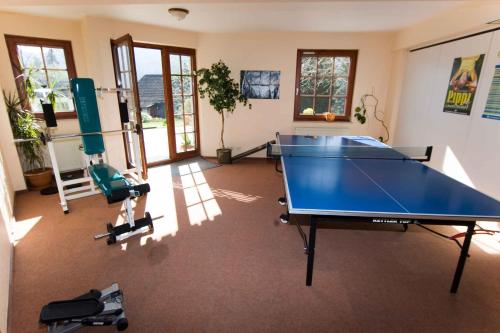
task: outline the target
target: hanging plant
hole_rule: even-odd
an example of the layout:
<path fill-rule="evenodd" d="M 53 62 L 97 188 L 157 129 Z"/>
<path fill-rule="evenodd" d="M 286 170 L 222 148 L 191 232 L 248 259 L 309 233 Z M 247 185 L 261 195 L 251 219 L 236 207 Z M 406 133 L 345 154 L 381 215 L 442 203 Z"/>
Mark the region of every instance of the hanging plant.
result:
<path fill-rule="evenodd" d="M 377 109 L 379 102 L 378 98 L 373 94 L 365 94 L 360 98 L 361 105 L 355 108 L 354 116 L 360 124 L 365 124 L 367 120 L 367 108 L 369 107 L 373 109 L 373 113 L 376 120 L 381 123 L 381 124 L 384 129 L 385 133 L 385 137 L 381 135 L 378 139 L 385 144 L 389 139 L 389 132 L 388 128 L 383 119 L 383 113 Z M 367 100 L 372 99 L 374 102 L 374 104 L 367 104 Z"/>

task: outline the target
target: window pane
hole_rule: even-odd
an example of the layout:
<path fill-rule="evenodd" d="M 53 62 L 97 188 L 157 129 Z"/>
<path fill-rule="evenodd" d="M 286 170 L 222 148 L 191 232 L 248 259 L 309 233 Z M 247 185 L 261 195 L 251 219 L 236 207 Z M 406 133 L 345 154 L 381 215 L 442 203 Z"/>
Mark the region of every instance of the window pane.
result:
<path fill-rule="evenodd" d="M 131 77 L 129 72 L 125 72 L 124 74 L 123 72 L 123 80 L 122 85 L 123 83 L 123 88 L 128 89 L 132 88 L 131 87 Z"/>
<path fill-rule="evenodd" d="M 34 98 L 30 99 L 30 104 L 32 113 L 33 112 L 41 112 L 43 111 L 40 100 L 40 96 L 35 96 Z"/>
<path fill-rule="evenodd" d="M 348 76 L 349 73 L 350 59 L 349 57 L 336 57 L 335 60 L 335 75 L 338 76 Z"/>
<path fill-rule="evenodd" d="M 340 96 L 346 96 L 347 94 L 347 79 L 343 78 L 337 78 L 336 80 L 335 78 L 334 90 L 333 95 Z"/>
<path fill-rule="evenodd" d="M 195 150 L 195 134 L 193 133 L 188 133 L 184 135 L 184 140 L 186 151 L 190 151 Z"/>
<path fill-rule="evenodd" d="M 118 48 L 120 67 L 120 69 L 123 71 L 129 71 L 129 64 L 130 62 L 129 57 L 128 46 L 123 45 Z"/>
<path fill-rule="evenodd" d="M 305 77 L 301 77 L 300 84 L 300 94 L 303 95 L 313 95 L 314 93 L 314 81 L 315 83 L 314 77 L 307 76 Z"/>
<path fill-rule="evenodd" d="M 329 98 L 325 97 L 317 97 L 316 100 L 315 107 L 314 112 L 315 110 L 315 114 L 321 114 L 329 112 Z"/>
<path fill-rule="evenodd" d="M 191 95 L 192 93 L 192 78 L 188 76 L 184 76 L 182 77 L 183 85 L 183 94 L 186 95 Z"/>
<path fill-rule="evenodd" d="M 194 115 L 191 114 L 191 115 L 186 114 L 184 117 L 185 123 L 185 128 L 187 132 L 192 132 L 195 130 L 194 125 Z"/>
<path fill-rule="evenodd" d="M 184 135 L 183 133 L 181 134 L 176 134 L 176 152 L 180 153 L 186 151 L 186 147 L 184 143 Z"/>
<path fill-rule="evenodd" d="M 319 58 L 318 59 L 318 75 L 325 76 L 331 76 L 333 73 L 333 68 L 334 58 L 332 57 L 321 57 Z"/>
<path fill-rule="evenodd" d="M 180 95 L 182 94 L 181 83 L 181 77 L 172 75 L 171 78 L 172 90 L 172 94 L 175 95 Z"/>
<path fill-rule="evenodd" d="M 174 96 L 173 99 L 174 115 L 181 115 L 183 112 L 183 104 L 182 97 L 180 96 Z"/>
<path fill-rule="evenodd" d="M 189 75 L 191 74 L 191 57 L 189 56 L 181 56 L 182 68 L 182 74 Z"/>
<path fill-rule="evenodd" d="M 314 114 L 313 105 L 313 97 L 300 97 L 300 113 L 304 115 L 312 115 Z"/>
<path fill-rule="evenodd" d="M 43 52 L 45 60 L 46 67 L 52 69 L 66 69 L 66 63 L 64 51 L 62 48 L 53 48 L 43 47 Z"/>
<path fill-rule="evenodd" d="M 48 86 L 47 79 L 46 75 L 44 70 L 36 70 L 36 69 L 30 73 L 30 71 L 28 70 L 24 70 L 24 76 L 25 74 L 24 80 L 28 79 L 28 76 L 32 84 L 34 89 L 36 89 Z"/>
<path fill-rule="evenodd" d="M 118 83 L 120 87 L 125 88 L 126 88 L 126 85 L 125 81 L 126 81 L 125 73 L 120 73 L 120 78 Z"/>
<path fill-rule="evenodd" d="M 333 98 L 332 101 L 331 112 L 336 114 L 339 115 L 345 115 L 345 98 Z"/>
<path fill-rule="evenodd" d="M 304 75 L 310 74 L 314 74 L 316 73 L 317 59 L 316 57 L 302 57 L 301 62 L 301 74 Z"/>
<path fill-rule="evenodd" d="M 66 94 L 62 93 L 57 94 L 55 112 L 69 112 L 74 111 L 74 107 L 73 100 L 69 92 L 69 90 Z"/>
<path fill-rule="evenodd" d="M 174 117 L 175 133 L 184 133 L 184 124 L 183 115 L 175 115 Z"/>
<path fill-rule="evenodd" d="M 49 87 L 55 90 L 56 91 L 62 91 L 69 90 L 70 87 L 68 74 L 67 71 L 57 70 L 59 71 L 53 70 L 49 70 L 47 71 L 49 83 Z"/>
<path fill-rule="evenodd" d="M 193 101 L 192 96 L 184 96 L 184 112 L 188 114 L 194 113 L 193 112 L 194 108 L 193 107 Z"/>
<path fill-rule="evenodd" d="M 43 68 L 43 62 L 41 48 L 37 46 L 18 45 L 18 53 L 21 63 L 22 68 Z"/>
<path fill-rule="evenodd" d="M 331 87 L 331 78 L 327 77 L 329 78 L 318 78 L 317 80 L 316 91 L 316 95 L 328 95 L 328 97 L 331 93 L 330 89 Z"/>
<path fill-rule="evenodd" d="M 180 63 L 180 56 L 178 55 L 172 55 L 172 54 L 169 56 L 170 60 L 170 66 L 171 74 L 181 74 Z"/>

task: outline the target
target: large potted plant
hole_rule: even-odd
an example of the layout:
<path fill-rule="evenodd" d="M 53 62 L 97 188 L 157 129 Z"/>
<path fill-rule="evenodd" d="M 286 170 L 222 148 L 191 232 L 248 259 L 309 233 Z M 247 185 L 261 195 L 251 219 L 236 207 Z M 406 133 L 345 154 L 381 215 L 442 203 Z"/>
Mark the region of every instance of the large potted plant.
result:
<path fill-rule="evenodd" d="M 233 113 L 238 102 L 246 106 L 248 102 L 247 98 L 240 93 L 239 86 L 230 76 L 231 71 L 223 61 L 219 60 L 218 62 L 213 64 L 209 69 L 203 68 L 197 71 L 196 74 L 199 78 L 199 83 L 198 90 L 201 98 L 208 97 L 210 105 L 221 115 L 222 124 L 220 138 L 220 147 L 217 151 L 217 158 L 220 163 L 231 163 L 231 149 L 226 147 L 224 141 L 224 132 L 225 112 L 229 113 Z"/>
<path fill-rule="evenodd" d="M 31 112 L 23 110 L 22 106 L 24 105 L 21 99 L 15 94 L 6 94 L 4 90 L 3 95 L 11 126 L 13 133 L 14 139 L 25 139 L 26 141 L 17 143 L 17 149 L 21 159 L 21 163 L 23 167 L 24 174 L 28 188 L 32 190 L 38 190 L 46 188 L 50 186 L 52 182 L 52 169 L 45 166 L 44 153 L 40 139 L 43 129 Z"/>

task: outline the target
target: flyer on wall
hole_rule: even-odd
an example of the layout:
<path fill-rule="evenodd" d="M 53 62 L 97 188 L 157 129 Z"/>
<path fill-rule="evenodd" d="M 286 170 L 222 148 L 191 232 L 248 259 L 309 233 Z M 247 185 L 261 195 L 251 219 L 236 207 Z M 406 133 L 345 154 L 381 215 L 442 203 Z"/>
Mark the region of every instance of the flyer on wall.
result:
<path fill-rule="evenodd" d="M 484 112 L 482 116 L 483 118 L 494 119 L 500 120 L 500 64 L 495 66 L 495 70 L 493 78 L 487 100 L 486 105 Z"/>
<path fill-rule="evenodd" d="M 444 112 L 456 113 L 457 114 L 470 115 L 476 90 L 484 59 L 484 54 L 480 55 L 456 58 L 454 60 L 444 106 Z"/>

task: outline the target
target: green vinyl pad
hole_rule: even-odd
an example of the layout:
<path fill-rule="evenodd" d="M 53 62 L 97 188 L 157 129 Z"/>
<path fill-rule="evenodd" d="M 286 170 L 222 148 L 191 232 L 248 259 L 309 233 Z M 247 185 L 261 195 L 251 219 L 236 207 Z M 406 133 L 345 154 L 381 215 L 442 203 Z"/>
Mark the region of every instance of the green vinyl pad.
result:
<path fill-rule="evenodd" d="M 73 78 L 71 81 L 71 90 L 73 94 L 76 108 L 77 115 L 80 127 L 81 133 L 88 133 L 101 132 L 101 128 L 96 94 L 93 80 L 88 78 Z M 82 137 L 83 145 L 85 154 L 89 155 L 100 154 L 105 151 L 103 139 L 101 134 L 83 135 Z"/>
<path fill-rule="evenodd" d="M 97 186 L 101 189 L 102 193 L 107 197 L 109 203 L 121 201 L 125 199 L 130 196 L 129 190 L 133 188 L 133 185 L 117 170 L 111 166 L 103 163 L 99 164 L 91 165 L 88 169 L 89 173 L 92 177 Z"/>

